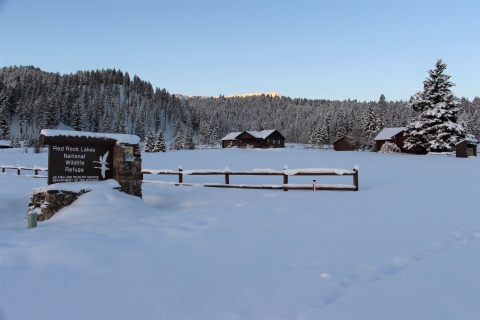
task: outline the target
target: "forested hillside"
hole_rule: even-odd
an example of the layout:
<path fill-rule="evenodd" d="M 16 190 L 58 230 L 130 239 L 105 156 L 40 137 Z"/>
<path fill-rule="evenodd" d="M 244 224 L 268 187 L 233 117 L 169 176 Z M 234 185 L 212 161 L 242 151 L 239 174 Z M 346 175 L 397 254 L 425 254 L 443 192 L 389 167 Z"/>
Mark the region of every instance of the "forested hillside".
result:
<path fill-rule="evenodd" d="M 346 132 L 354 132 L 369 139 L 383 127 L 405 126 L 414 115 L 414 111 L 407 107 L 407 101 L 388 101 L 379 93 L 379 101 L 361 102 L 354 100 L 336 101 L 264 96 L 234 97 L 188 97 L 171 94 L 165 89 L 153 88 L 151 84 L 134 75 L 132 79 L 128 73 L 113 69 L 90 71 L 78 71 L 74 74 L 48 73 L 32 66 L 24 67 L 5 67 L 0 70 L 0 139 L 8 139 L 13 135 L 23 139 L 31 135 L 37 135 L 41 128 L 56 128 L 62 123 L 77 130 L 97 132 L 131 133 L 139 135 L 143 139 L 149 130 L 156 132 L 172 127 L 179 127 L 178 122 L 195 131 L 201 144 L 213 144 L 230 131 L 252 130 L 260 128 L 277 129 L 291 142 L 319 144 L 330 143 Z M 477 96 L 473 101 L 461 98 L 463 110 L 460 117 L 470 134 L 480 137 L 480 100 Z"/>

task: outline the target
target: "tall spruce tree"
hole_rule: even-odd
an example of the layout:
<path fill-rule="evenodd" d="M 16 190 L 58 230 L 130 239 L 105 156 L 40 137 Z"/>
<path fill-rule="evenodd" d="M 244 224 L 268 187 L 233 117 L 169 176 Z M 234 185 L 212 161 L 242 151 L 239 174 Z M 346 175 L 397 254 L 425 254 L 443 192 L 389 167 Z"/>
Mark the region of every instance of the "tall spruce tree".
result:
<path fill-rule="evenodd" d="M 147 152 L 154 152 L 155 146 L 155 137 L 152 131 L 149 129 L 147 134 L 145 137 L 145 146 L 144 151 Z"/>
<path fill-rule="evenodd" d="M 0 140 L 6 140 L 9 138 L 10 134 L 10 124 L 8 118 L 8 110 L 6 106 L 4 105 L 0 105 Z"/>
<path fill-rule="evenodd" d="M 450 76 L 443 73 L 447 66 L 438 58 L 434 69 L 429 71 L 429 76 L 424 82 L 424 88 L 423 92 L 417 92 L 410 100 L 408 106 L 412 109 L 419 113 L 415 119 L 407 125 L 405 134 L 406 138 L 404 146 L 408 149 L 414 149 L 421 148 L 430 151 L 444 151 L 448 150 L 454 146 L 456 142 L 465 137 L 465 129 L 458 122 L 458 115 L 460 111 L 460 102 L 454 95 L 450 88 L 456 85 L 449 81 Z"/>
<path fill-rule="evenodd" d="M 155 143 L 153 152 L 166 152 L 166 146 L 163 132 L 161 128 L 160 127 L 155 137 Z"/>
<path fill-rule="evenodd" d="M 191 150 L 195 149 L 194 134 L 193 128 L 190 126 L 188 126 L 187 129 L 185 141 L 185 149 L 190 150 Z"/>
<path fill-rule="evenodd" d="M 184 139 L 183 128 L 181 124 L 180 120 L 177 120 L 174 127 L 174 140 L 172 144 L 172 149 L 177 150 L 182 150 L 184 147 L 183 141 Z"/>

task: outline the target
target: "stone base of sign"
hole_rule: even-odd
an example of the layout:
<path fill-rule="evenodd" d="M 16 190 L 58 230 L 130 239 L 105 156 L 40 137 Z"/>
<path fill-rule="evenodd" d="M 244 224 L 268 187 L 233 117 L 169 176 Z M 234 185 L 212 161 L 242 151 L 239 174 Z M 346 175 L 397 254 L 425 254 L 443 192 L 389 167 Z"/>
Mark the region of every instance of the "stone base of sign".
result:
<path fill-rule="evenodd" d="M 113 152 L 113 179 L 117 180 L 121 186 L 120 191 L 135 196 L 142 197 L 142 184 L 143 176 L 141 172 L 142 169 L 141 164 L 142 163 L 140 146 L 137 144 L 133 145 L 122 143 L 118 143 L 114 145 Z M 132 161 L 127 161 L 125 154 L 125 149 L 132 146 L 133 150 L 133 157 Z"/>
<path fill-rule="evenodd" d="M 30 200 L 28 211 L 35 210 L 37 213 L 37 220 L 40 221 L 48 220 L 49 219 L 62 208 L 67 206 L 74 202 L 81 195 L 90 191 L 91 190 L 81 190 L 78 192 L 67 191 L 57 190 L 50 190 L 46 191 L 39 192 L 35 193 L 32 193 Z"/>

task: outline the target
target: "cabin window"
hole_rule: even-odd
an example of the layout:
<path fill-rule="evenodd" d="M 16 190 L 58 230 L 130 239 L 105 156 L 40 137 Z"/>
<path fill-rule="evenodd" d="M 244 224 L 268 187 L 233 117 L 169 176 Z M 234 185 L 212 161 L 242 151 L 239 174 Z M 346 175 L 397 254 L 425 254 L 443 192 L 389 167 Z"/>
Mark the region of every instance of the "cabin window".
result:
<path fill-rule="evenodd" d="M 270 144 L 270 140 L 268 138 L 267 140 L 267 144 Z"/>
<path fill-rule="evenodd" d="M 275 144 L 275 142 L 277 141 L 273 140 L 273 144 Z"/>
<path fill-rule="evenodd" d="M 281 143 L 279 139 L 278 142 L 279 146 Z"/>

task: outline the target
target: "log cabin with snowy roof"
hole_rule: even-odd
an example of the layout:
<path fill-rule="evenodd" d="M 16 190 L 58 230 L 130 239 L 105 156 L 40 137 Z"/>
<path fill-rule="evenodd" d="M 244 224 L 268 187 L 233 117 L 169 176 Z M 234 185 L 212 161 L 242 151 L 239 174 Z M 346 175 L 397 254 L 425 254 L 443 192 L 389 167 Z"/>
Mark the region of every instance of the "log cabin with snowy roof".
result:
<path fill-rule="evenodd" d="M 221 139 L 222 143 L 222 148 L 236 147 L 241 148 L 281 148 L 285 147 L 285 137 L 277 130 L 263 130 L 259 129 L 261 130 L 253 131 L 233 132 L 228 134 L 223 138 Z"/>
<path fill-rule="evenodd" d="M 375 144 L 375 151 L 379 152 L 384 143 L 389 142 L 393 143 L 398 146 L 402 153 L 412 153 L 412 151 L 404 148 L 404 143 L 405 137 L 404 135 L 405 127 L 399 127 L 395 128 L 385 128 L 379 132 L 377 136 L 374 138 Z"/>

